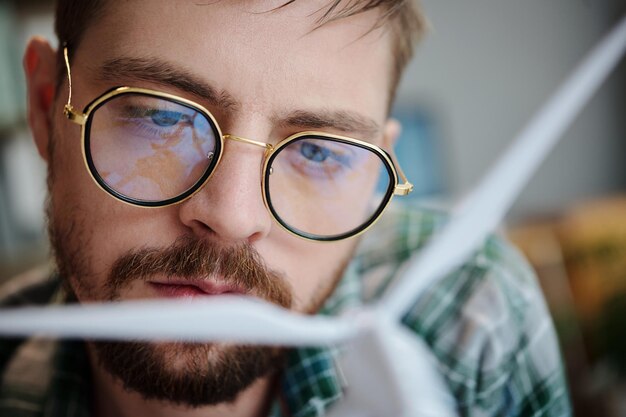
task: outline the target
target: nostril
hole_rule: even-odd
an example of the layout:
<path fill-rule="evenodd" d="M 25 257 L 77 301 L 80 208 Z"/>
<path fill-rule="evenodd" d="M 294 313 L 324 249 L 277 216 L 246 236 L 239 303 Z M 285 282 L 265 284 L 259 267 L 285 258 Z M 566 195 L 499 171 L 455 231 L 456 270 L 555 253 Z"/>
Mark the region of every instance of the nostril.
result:
<path fill-rule="evenodd" d="M 217 236 L 217 234 L 207 223 L 197 220 L 192 220 L 187 223 L 187 227 L 192 230 L 191 231 L 194 235 L 200 238 L 211 237 Z"/>
<path fill-rule="evenodd" d="M 260 232 L 256 232 L 249 236 L 247 244 L 251 244 L 261 240 L 265 235 L 265 233 L 258 231 Z"/>

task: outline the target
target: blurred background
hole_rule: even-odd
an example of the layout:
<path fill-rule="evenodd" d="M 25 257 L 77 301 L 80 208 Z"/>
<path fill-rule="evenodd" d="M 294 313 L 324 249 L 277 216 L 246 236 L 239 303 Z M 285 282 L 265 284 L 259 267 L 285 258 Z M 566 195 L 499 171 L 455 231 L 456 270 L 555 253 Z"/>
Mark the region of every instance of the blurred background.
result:
<path fill-rule="evenodd" d="M 394 115 L 404 124 L 403 137 L 397 148 L 402 164 L 417 190 L 413 198 L 431 202 L 451 201 L 469 190 L 582 57 L 626 11 L 625 0 L 534 0 L 514 1 L 492 0 L 422 0 L 432 29 L 420 47 L 402 82 Z M 526 188 L 507 219 L 506 232 L 535 267 L 558 329 L 577 415 L 604 416 L 626 416 L 626 162 L 626 59 L 588 106 Z M 27 38 L 37 33 L 53 41 L 53 0 L 1 0 L 0 5 L 0 281 L 47 261 L 48 253 L 42 209 L 45 197 L 45 168 L 31 142 L 25 115 L 25 86 L 20 63 Z"/>

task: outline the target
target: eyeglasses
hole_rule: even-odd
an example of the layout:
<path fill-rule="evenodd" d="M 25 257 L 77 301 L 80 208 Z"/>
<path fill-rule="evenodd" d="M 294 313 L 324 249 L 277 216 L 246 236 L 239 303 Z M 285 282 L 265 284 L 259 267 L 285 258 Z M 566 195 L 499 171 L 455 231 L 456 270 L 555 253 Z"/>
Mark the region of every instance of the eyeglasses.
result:
<path fill-rule="evenodd" d="M 187 99 L 159 91 L 124 86 L 111 89 L 89 103 L 82 112 L 77 112 L 71 104 L 72 86 L 68 55 L 66 47 L 64 52 L 69 84 L 69 96 L 63 112 L 69 120 L 81 126 L 83 156 L 90 175 L 100 188 L 119 201 L 142 207 L 162 207 L 183 202 L 201 189 L 218 167 L 227 139 L 264 148 L 261 189 L 264 202 L 272 217 L 286 230 L 302 238 L 318 241 L 335 241 L 358 235 L 370 227 L 381 215 L 394 195 L 407 195 L 413 188 L 400 169 L 395 167 L 394 158 L 382 149 L 369 143 L 351 138 L 320 132 L 307 131 L 294 134 L 274 145 L 223 133 L 213 115 L 204 107 Z M 404 183 L 398 184 L 398 174 Z"/>

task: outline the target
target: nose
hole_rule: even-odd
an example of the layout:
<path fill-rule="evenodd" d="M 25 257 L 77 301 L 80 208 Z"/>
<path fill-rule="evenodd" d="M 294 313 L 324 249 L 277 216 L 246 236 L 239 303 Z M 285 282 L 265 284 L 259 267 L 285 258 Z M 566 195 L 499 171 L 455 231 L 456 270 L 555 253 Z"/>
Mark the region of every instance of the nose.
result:
<path fill-rule="evenodd" d="M 179 212 L 180 221 L 186 226 L 199 238 L 210 238 L 227 244 L 242 243 L 252 243 L 267 236 L 272 226 L 272 219 L 264 204 L 261 189 L 261 165 L 264 149 L 237 141 L 225 140 L 221 161 L 208 181 L 200 191 L 180 205 Z"/>

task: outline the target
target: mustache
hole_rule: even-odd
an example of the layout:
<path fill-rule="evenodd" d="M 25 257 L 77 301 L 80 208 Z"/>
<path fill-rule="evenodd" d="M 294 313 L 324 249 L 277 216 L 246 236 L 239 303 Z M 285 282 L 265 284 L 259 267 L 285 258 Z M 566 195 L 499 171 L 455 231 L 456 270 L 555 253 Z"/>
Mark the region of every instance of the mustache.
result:
<path fill-rule="evenodd" d="M 250 293 L 286 308 L 291 308 L 293 296 L 290 285 L 282 274 L 267 267 L 256 250 L 249 245 L 240 245 L 228 247 L 219 246 L 209 241 L 186 238 L 181 238 L 168 247 L 162 248 L 148 247 L 130 251 L 118 258 L 111 268 L 106 286 L 111 298 L 116 298 L 124 287 L 135 281 L 146 281 L 155 275 L 175 276 L 185 278 L 191 282 L 205 280 L 215 275 L 225 282 L 245 289 Z"/>

